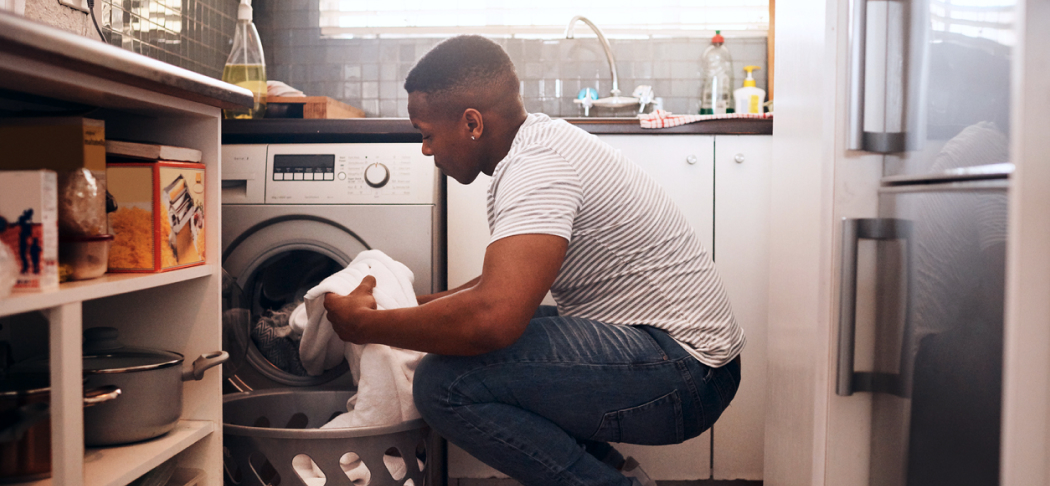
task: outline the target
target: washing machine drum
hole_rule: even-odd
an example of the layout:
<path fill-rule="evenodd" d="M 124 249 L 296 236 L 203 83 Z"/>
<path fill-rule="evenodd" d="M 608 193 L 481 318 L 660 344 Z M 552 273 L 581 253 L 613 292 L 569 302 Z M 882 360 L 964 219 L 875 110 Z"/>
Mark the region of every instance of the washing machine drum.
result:
<path fill-rule="evenodd" d="M 239 238 L 224 252 L 223 267 L 224 272 L 223 293 L 224 317 L 223 341 L 225 349 L 232 354 L 226 378 L 230 392 L 283 387 L 347 388 L 353 385 L 346 361 L 318 376 L 309 376 L 303 368 L 298 355 L 298 336 L 291 332 L 288 321 L 293 310 L 302 303 L 306 292 L 330 275 L 343 269 L 356 254 L 369 248 L 350 231 L 327 222 L 308 219 L 292 219 L 273 222 Z"/>

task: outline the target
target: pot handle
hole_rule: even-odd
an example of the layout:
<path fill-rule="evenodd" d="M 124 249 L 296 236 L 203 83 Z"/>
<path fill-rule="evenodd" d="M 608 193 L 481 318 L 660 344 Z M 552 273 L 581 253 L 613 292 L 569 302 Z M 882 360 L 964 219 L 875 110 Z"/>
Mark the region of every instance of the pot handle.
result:
<path fill-rule="evenodd" d="M 3 413 L 4 416 L 10 416 L 12 423 L 8 426 L 0 431 L 0 443 L 16 442 L 22 438 L 28 429 L 37 423 L 49 417 L 49 404 L 40 402 L 29 404 Z"/>
<path fill-rule="evenodd" d="M 107 385 L 88 390 L 84 392 L 84 405 L 87 407 L 115 399 L 122 393 L 121 389 L 114 385 Z"/>
<path fill-rule="evenodd" d="M 182 378 L 183 381 L 197 380 L 198 381 L 202 379 L 205 371 L 222 363 L 228 360 L 230 354 L 226 351 L 217 351 L 206 353 L 197 358 L 192 365 L 192 369 L 185 371 Z"/>

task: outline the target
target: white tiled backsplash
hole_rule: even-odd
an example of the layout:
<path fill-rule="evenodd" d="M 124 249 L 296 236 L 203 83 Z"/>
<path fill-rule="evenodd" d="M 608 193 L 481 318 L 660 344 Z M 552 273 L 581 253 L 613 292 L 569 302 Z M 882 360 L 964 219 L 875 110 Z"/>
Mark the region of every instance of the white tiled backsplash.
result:
<path fill-rule="evenodd" d="M 407 117 L 407 95 L 403 88 L 404 79 L 417 60 L 443 38 L 374 39 L 322 39 L 318 25 L 318 0 L 255 0 L 255 20 L 261 36 L 266 57 L 268 78 L 285 82 L 309 95 L 331 97 L 363 109 L 369 117 Z M 610 70 L 597 38 L 581 36 L 576 39 L 541 40 L 529 39 L 494 39 L 503 46 L 516 66 L 527 111 L 559 116 L 583 116 L 582 108 L 571 102 L 582 87 L 593 87 L 603 96 L 608 96 L 611 85 Z M 664 98 L 664 109 L 677 113 L 696 113 L 701 83 L 701 55 L 710 42 L 708 38 L 670 38 L 645 40 L 610 40 L 617 65 L 620 90 L 628 96 L 638 84 L 652 85 L 657 96 Z M 742 86 L 745 64 L 762 66 L 755 74 L 756 85 L 766 89 L 766 37 L 730 38 L 725 41 L 733 57 L 734 87 Z"/>

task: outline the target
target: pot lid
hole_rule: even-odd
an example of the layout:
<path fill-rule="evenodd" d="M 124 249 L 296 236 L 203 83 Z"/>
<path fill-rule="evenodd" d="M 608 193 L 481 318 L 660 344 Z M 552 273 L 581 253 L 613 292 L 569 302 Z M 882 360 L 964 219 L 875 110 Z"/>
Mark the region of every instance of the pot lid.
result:
<path fill-rule="evenodd" d="M 179 365 L 183 362 L 184 358 L 180 353 L 156 349 L 126 346 L 119 341 L 117 328 L 109 327 L 88 328 L 84 331 L 83 354 L 83 373 L 115 373 L 133 371 L 141 371 Z"/>
<path fill-rule="evenodd" d="M 0 397 L 10 398 L 11 397 L 36 395 L 41 394 L 48 394 L 50 390 L 49 376 L 44 373 L 35 373 L 31 374 L 10 374 L 0 381 Z"/>

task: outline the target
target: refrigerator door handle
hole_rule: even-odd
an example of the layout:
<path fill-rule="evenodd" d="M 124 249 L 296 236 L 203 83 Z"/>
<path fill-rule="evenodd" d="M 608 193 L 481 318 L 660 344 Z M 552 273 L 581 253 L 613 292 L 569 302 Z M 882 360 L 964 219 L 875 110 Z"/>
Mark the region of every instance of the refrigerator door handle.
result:
<path fill-rule="evenodd" d="M 852 219 L 844 218 L 842 234 L 842 262 L 840 284 L 840 309 L 838 327 L 838 349 L 836 381 L 836 394 L 843 396 L 850 396 L 856 391 L 887 393 L 898 395 L 905 393 L 904 384 L 900 382 L 899 375 L 867 372 L 858 373 L 854 371 L 856 322 L 857 256 L 859 239 L 887 240 L 902 239 L 907 243 L 907 257 L 910 261 L 911 221 L 900 219 Z"/>
<path fill-rule="evenodd" d="M 852 0 L 851 34 L 849 39 L 847 149 L 887 154 L 918 150 L 924 146 L 926 135 L 926 86 L 928 71 L 926 51 L 928 42 L 929 4 L 921 1 L 905 2 L 906 12 L 903 19 L 907 26 L 904 50 L 905 76 L 901 81 L 903 86 L 903 128 L 901 132 L 870 132 L 864 130 L 867 33 L 867 18 L 868 0 Z M 895 1 L 891 0 L 872 0 L 877 1 Z"/>
<path fill-rule="evenodd" d="M 847 150 L 864 150 L 864 107 L 866 47 L 867 0 L 853 0 L 853 6 L 851 24 L 851 35 L 849 43 L 849 76 Z"/>

